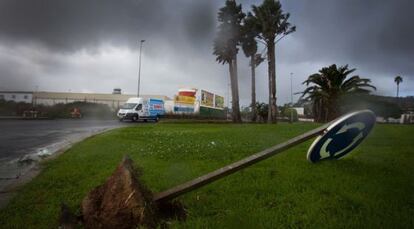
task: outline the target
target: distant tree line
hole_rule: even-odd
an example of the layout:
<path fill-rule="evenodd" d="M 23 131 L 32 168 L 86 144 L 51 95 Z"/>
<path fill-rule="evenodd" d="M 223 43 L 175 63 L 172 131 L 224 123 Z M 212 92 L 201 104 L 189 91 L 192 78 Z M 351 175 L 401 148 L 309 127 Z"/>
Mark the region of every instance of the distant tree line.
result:
<path fill-rule="evenodd" d="M 39 104 L 39 105 L 34 106 L 30 103 L 19 102 L 0 100 L 0 116 L 17 116 L 22 117 L 24 113 L 28 113 L 31 111 L 37 113 L 37 117 L 54 118 L 71 118 L 71 113 L 74 108 L 79 108 L 83 118 L 98 119 L 111 119 L 115 117 L 115 113 L 112 111 L 108 105 L 95 103 L 86 102 L 60 103 L 53 105 L 48 106 Z"/>
<path fill-rule="evenodd" d="M 367 94 L 349 94 L 340 98 L 338 102 L 340 114 L 344 114 L 353 111 L 365 109 L 369 109 L 373 111 L 377 116 L 382 117 L 386 120 L 393 118 L 398 119 L 404 111 L 408 106 L 412 109 L 414 109 L 414 98 L 407 97 L 405 98 L 401 98 L 402 101 L 407 101 L 405 108 L 393 97 L 389 97 Z M 305 117 L 309 118 L 313 118 L 315 117 L 313 105 L 313 101 L 300 100 L 294 105 L 300 107 L 304 107 Z M 411 103 L 407 102 L 411 100 Z"/>

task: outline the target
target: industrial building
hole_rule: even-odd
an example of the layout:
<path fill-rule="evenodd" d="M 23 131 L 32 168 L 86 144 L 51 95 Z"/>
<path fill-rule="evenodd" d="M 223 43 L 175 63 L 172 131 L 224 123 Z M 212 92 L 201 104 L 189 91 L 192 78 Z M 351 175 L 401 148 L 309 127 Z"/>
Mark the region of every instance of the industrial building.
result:
<path fill-rule="evenodd" d="M 50 92 L 38 91 L 34 92 L 28 91 L 0 91 L 0 99 L 8 101 L 31 103 L 35 106 L 36 105 L 52 105 L 60 103 L 85 102 L 98 103 L 103 104 L 107 104 L 111 109 L 115 110 L 125 103 L 128 99 L 132 97 L 136 97 L 136 94 L 126 94 L 114 93 L 110 94 L 98 93 L 82 93 L 60 92 Z M 147 98 L 156 98 L 166 100 L 171 100 L 170 98 L 164 95 L 140 95 L 140 97 Z"/>
<path fill-rule="evenodd" d="M 0 100 L 11 101 L 17 102 L 17 103 L 21 102 L 28 103 L 32 103 L 33 99 L 33 94 L 32 92 L 22 91 L 0 91 Z"/>
<path fill-rule="evenodd" d="M 117 110 L 130 98 L 137 97 L 137 94 L 122 94 L 120 88 L 115 88 L 111 94 L 107 93 L 83 93 L 61 92 L 31 91 L 0 91 L 0 100 L 26 103 L 31 104 L 35 107 L 39 105 L 52 106 L 58 104 L 64 104 L 76 102 L 84 102 L 104 104 L 108 105 L 113 111 Z M 169 114 L 190 115 L 198 115 L 212 117 L 225 117 L 224 106 L 224 97 L 205 90 L 200 90 L 193 88 L 180 88 L 177 95 L 172 99 L 164 95 L 141 95 L 139 96 L 145 99 L 151 98 L 160 99 L 164 101 L 165 112 Z"/>

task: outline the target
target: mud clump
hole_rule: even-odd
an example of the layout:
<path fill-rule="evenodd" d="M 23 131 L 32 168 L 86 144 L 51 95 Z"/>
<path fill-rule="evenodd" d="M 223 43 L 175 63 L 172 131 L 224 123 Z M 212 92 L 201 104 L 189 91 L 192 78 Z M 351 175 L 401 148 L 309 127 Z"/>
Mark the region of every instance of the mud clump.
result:
<path fill-rule="evenodd" d="M 92 190 L 83 200 L 81 206 L 83 217 L 83 224 L 85 228 L 117 228 L 121 229 L 142 227 L 149 228 L 154 228 L 158 224 L 159 218 L 155 204 L 152 199 L 152 193 L 139 181 L 140 171 L 136 170 L 133 165 L 133 161 L 128 157 L 124 157 L 121 163 L 103 185 L 101 185 Z"/>
<path fill-rule="evenodd" d="M 142 172 L 133 166 L 133 162 L 129 157 L 125 156 L 114 172 L 107 180 L 104 184 L 93 189 L 83 200 L 81 204 L 82 216 L 79 216 L 85 228 L 115 228 L 119 229 L 136 228 L 149 228 L 164 227 L 168 224 L 169 220 L 185 220 L 187 215 L 184 207 L 180 202 L 176 200 L 169 202 L 154 202 L 152 192 L 143 185 L 139 178 Z M 75 226 L 74 220 L 70 220 L 71 224 L 60 223 L 67 226 L 62 228 L 73 228 L 69 226 Z M 62 212 L 63 216 L 67 215 L 68 210 L 63 208 Z"/>

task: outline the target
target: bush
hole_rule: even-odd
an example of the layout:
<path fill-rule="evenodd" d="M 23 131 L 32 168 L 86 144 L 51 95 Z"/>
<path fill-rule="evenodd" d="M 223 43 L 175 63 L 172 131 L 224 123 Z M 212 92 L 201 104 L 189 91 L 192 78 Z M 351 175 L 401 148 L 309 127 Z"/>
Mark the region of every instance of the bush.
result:
<path fill-rule="evenodd" d="M 47 107 L 43 110 L 48 118 L 71 118 L 71 113 L 75 108 L 79 108 L 81 114 L 83 118 L 98 119 L 110 119 L 115 118 L 115 113 L 110 109 L 108 105 L 104 104 L 93 103 L 85 102 L 72 102 L 74 103 L 62 104 L 57 104 L 53 106 Z"/>
<path fill-rule="evenodd" d="M 209 116 L 197 114 L 190 114 L 192 113 L 187 114 L 183 113 L 184 114 L 179 114 L 167 113 L 161 117 L 163 118 L 161 119 L 171 119 L 186 120 L 184 119 L 191 120 L 225 120 L 225 116 L 218 116 L 220 117 L 213 116 Z"/>
<path fill-rule="evenodd" d="M 25 110 L 29 110 L 32 108 L 32 104 L 20 102 L 18 103 L 11 101 L 0 100 L 0 116 L 21 116 Z"/>
<path fill-rule="evenodd" d="M 341 101 L 342 106 L 341 107 L 341 113 L 347 113 L 353 110 L 369 109 L 373 111 L 376 115 L 382 117 L 387 120 L 389 118 L 396 118 L 396 119 L 400 118 L 403 112 L 398 103 L 394 102 L 386 97 L 371 95 L 353 95 L 351 96 L 343 97 Z"/>
<path fill-rule="evenodd" d="M 257 102 L 256 105 L 257 115 L 258 121 L 261 121 L 266 122 L 268 114 L 268 104 L 264 103 L 261 103 Z"/>
<path fill-rule="evenodd" d="M 298 121 L 298 115 L 296 109 L 290 108 L 284 108 L 282 112 L 282 116 L 289 120 L 290 121 L 292 117 L 293 120 L 292 121 L 294 122 Z"/>
<path fill-rule="evenodd" d="M 38 105 L 34 106 L 29 103 L 17 103 L 12 101 L 8 101 L 0 100 L 0 116 L 23 116 L 25 111 L 37 111 L 38 117 L 55 118 L 71 118 L 71 113 L 74 108 L 79 108 L 83 118 L 106 119 L 110 119 L 115 118 L 115 113 L 110 109 L 108 105 L 104 104 L 91 103 L 87 102 L 76 102 L 64 104 L 62 103 L 56 104 L 52 106 Z"/>

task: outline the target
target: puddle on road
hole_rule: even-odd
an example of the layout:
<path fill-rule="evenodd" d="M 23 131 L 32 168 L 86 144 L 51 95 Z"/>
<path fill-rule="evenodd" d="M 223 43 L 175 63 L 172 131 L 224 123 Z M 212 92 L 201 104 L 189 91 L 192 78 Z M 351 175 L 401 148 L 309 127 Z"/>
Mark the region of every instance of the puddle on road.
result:
<path fill-rule="evenodd" d="M 72 145 L 72 144 L 94 135 L 98 133 L 112 128 L 93 128 L 86 132 L 77 131 L 73 134 L 66 135 L 64 138 L 57 142 L 48 145 L 43 147 L 31 149 L 28 150 L 29 153 L 19 158 L 8 161 L 0 160 L 0 193 L 4 193 L 8 192 L 6 188 L 14 183 L 18 182 L 19 178 L 31 172 L 37 166 L 39 162 L 55 154 L 61 150 Z"/>
<path fill-rule="evenodd" d="M 34 150 L 29 150 L 35 153 L 30 153 L 23 156 L 19 158 L 0 164 L 0 180 L 6 180 L 17 179 L 25 174 L 33 168 L 37 163 L 46 158 L 54 154 L 62 148 L 68 146 L 72 142 L 66 141 L 59 141 L 61 142 L 54 143 L 45 147 L 38 148 Z"/>

